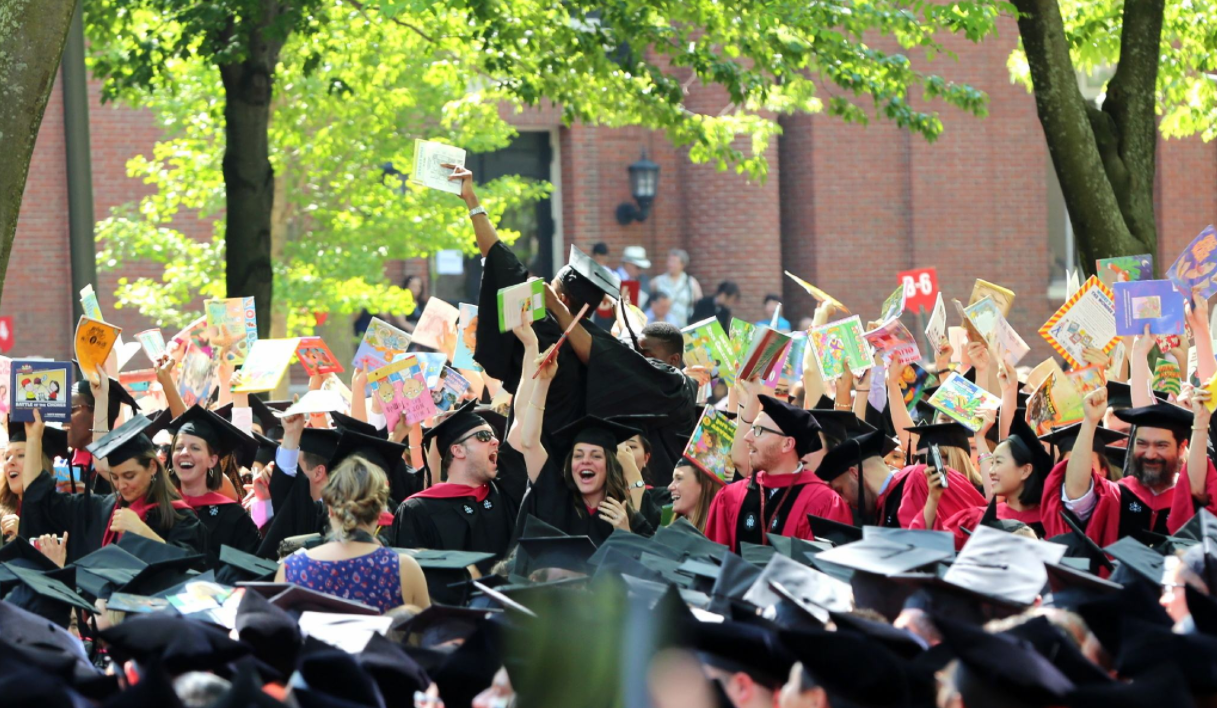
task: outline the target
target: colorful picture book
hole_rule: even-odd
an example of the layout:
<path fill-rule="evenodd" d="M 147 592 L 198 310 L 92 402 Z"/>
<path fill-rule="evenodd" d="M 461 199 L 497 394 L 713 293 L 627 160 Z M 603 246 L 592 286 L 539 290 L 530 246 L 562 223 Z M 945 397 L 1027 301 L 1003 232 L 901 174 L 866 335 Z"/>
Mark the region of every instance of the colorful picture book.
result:
<path fill-rule="evenodd" d="M 731 456 L 731 447 L 736 433 L 737 423 L 722 412 L 717 410 L 712 406 L 707 406 L 686 446 L 683 455 L 701 471 L 720 484 L 727 484 L 733 479 L 735 470 Z"/>
<path fill-rule="evenodd" d="M 1039 333 L 1073 368 L 1085 367 L 1083 352 L 1086 348 L 1095 348 L 1107 354 L 1114 348 L 1118 340 L 1112 291 L 1095 276 L 1091 276 L 1075 294 L 1040 328 Z"/>
<path fill-rule="evenodd" d="M 850 314 L 849 310 L 837 299 L 817 287 L 793 274 L 789 271 L 784 271 L 785 274 L 801 287 L 818 302 L 830 302 L 844 314 Z"/>
<path fill-rule="evenodd" d="M 778 384 L 780 389 L 789 390 L 790 386 L 802 380 L 808 341 L 806 332 L 792 332 L 791 337 L 791 342 L 784 359 Z"/>
<path fill-rule="evenodd" d="M 849 318 L 812 328 L 809 332 L 809 339 L 820 368 L 823 379 L 827 381 L 836 379 L 848 372 L 859 375 L 873 366 L 873 355 L 864 335 L 860 317 L 856 315 Z"/>
<path fill-rule="evenodd" d="M 736 378 L 745 380 L 755 377 L 766 379 L 772 375 L 776 368 L 780 372 L 781 360 L 790 342 L 791 337 L 766 326 L 756 326 L 750 343 L 739 362 Z"/>
<path fill-rule="evenodd" d="M 344 373 L 344 367 L 337 360 L 321 337 L 315 336 L 299 338 L 296 353 L 297 358 L 309 376 L 322 376 L 329 373 Z"/>
<path fill-rule="evenodd" d="M 1037 435 L 1044 435 L 1056 428 L 1067 426 L 1080 421 L 1084 415 L 1083 398 L 1070 379 L 1061 372 L 1058 365 L 1053 372 L 1051 369 L 1034 390 L 1027 402 L 1027 422 L 1035 430 Z M 1054 365 L 1056 360 L 1051 360 Z"/>
<path fill-rule="evenodd" d="M 44 422 L 68 423 L 71 416 L 71 400 L 73 376 L 71 363 L 46 360 L 11 360 L 10 365 L 10 374 L 7 382 L 10 413 L 9 422 L 33 422 L 33 410 L 39 410 Z"/>
<path fill-rule="evenodd" d="M 118 338 L 121 328 L 82 315 L 75 334 L 75 354 L 83 376 L 92 383 L 99 383 L 98 367 L 104 368 L 106 360 L 110 354 Z"/>
<path fill-rule="evenodd" d="M 886 298 L 881 307 L 880 321 L 886 322 L 900 317 L 903 313 L 905 309 L 905 299 L 906 295 L 903 283 L 890 295 Z"/>
<path fill-rule="evenodd" d="M 535 278 L 525 282 L 500 289 L 497 295 L 499 332 L 508 332 L 526 321 L 533 322 L 543 319 L 545 315 L 544 294 L 544 281 Z"/>
<path fill-rule="evenodd" d="M 1186 293 L 1190 299 L 1193 290 L 1199 290 L 1201 297 L 1208 298 L 1217 292 L 1217 232 L 1211 224 L 1205 228 L 1188 246 L 1167 271 L 1167 278 L 1174 282 L 1181 292 Z"/>
<path fill-rule="evenodd" d="M 87 318 L 101 322 L 105 322 L 97 297 L 92 285 L 84 285 L 79 294 L 83 315 Z M 139 350 L 139 344 L 132 342 L 124 343 L 120 333 L 116 338 L 114 348 L 115 359 L 118 371 L 122 369 Z"/>
<path fill-rule="evenodd" d="M 478 316 L 478 306 L 473 304 L 460 303 L 457 325 L 457 339 L 455 351 L 453 357 L 453 364 L 454 368 L 482 372 L 482 368 L 474 359 L 474 354 L 476 347 Z"/>
<path fill-rule="evenodd" d="M 953 372 L 942 384 L 928 401 L 930 405 L 975 432 L 983 425 L 983 412 L 987 410 L 996 410 L 1000 405 L 999 398 L 969 381 L 963 376 Z"/>
<path fill-rule="evenodd" d="M 1016 366 L 1031 349 L 1009 323 L 991 297 L 986 297 L 964 309 L 965 318 L 981 335 L 986 343 L 992 347 L 1012 366 Z"/>
<path fill-rule="evenodd" d="M 730 339 L 717 318 L 711 317 L 696 323 L 691 324 L 681 330 L 684 340 L 684 366 L 702 366 L 708 370 L 712 378 L 720 378 L 729 386 L 734 385 L 736 364 Z"/>
<path fill-rule="evenodd" d="M 1206 409 L 1211 413 L 1217 410 L 1217 374 L 1214 374 L 1214 376 L 1204 383 L 1204 388 L 1209 392 L 1210 396 L 1209 400 L 1205 402 Z"/>
<path fill-rule="evenodd" d="M 1176 396 L 1181 392 L 1182 374 L 1179 365 L 1169 358 L 1162 358 L 1157 361 L 1154 367 L 1152 385 L 1154 390 L 1169 393 Z"/>
<path fill-rule="evenodd" d="M 935 304 L 927 323 L 925 331 L 931 354 L 936 354 L 942 342 L 948 338 L 946 311 L 944 300 L 941 291 L 937 295 Z"/>
<path fill-rule="evenodd" d="M 1131 282 L 1147 280 L 1153 277 L 1153 256 L 1149 254 L 1131 256 L 1121 256 L 1096 260 L 1096 273 L 1100 280 L 1109 287 L 1120 282 Z"/>
<path fill-rule="evenodd" d="M 1148 324 L 1150 334 L 1165 335 L 1182 335 L 1185 328 L 1185 305 L 1187 298 L 1177 290 L 1173 282 L 1169 280 L 1144 280 L 1129 282 L 1117 282 L 1112 286 L 1115 308 L 1116 333 L 1121 336 L 1142 334 Z"/>
<path fill-rule="evenodd" d="M 230 363 L 236 364 L 243 363 L 252 345 L 257 339 L 257 323 L 254 297 L 241 297 L 237 298 L 213 299 L 204 301 L 210 339 L 213 346 L 227 346 L 226 355 Z"/>
<path fill-rule="evenodd" d="M 252 393 L 270 391 L 277 388 L 289 366 L 292 358 L 296 353 L 299 342 L 298 338 L 258 340 L 254 342 L 240 371 L 240 382 L 231 389 L 235 392 Z"/>
<path fill-rule="evenodd" d="M 1107 382 L 1106 373 L 1100 365 L 1095 364 L 1081 369 L 1075 369 L 1065 373 L 1065 377 L 1069 380 L 1082 398 L 1095 390 L 1105 387 Z"/>
<path fill-rule="evenodd" d="M 421 367 L 428 389 L 433 389 L 439 385 L 440 378 L 447 363 L 447 359 L 443 354 L 428 352 L 413 352 L 396 357 L 394 362 L 408 356 L 417 357 Z"/>
<path fill-rule="evenodd" d="M 461 194 L 461 182 L 448 179 L 454 173 L 452 168 L 441 167 L 444 163 L 464 167 L 467 152 L 460 148 L 438 142 L 416 139 L 410 182 L 457 195 Z"/>
<path fill-rule="evenodd" d="M 438 412 L 446 412 L 454 409 L 461 401 L 463 396 L 470 386 L 470 382 L 454 369 L 450 367 L 444 367 L 439 377 L 438 384 L 431 389 L 432 399 Z"/>
<path fill-rule="evenodd" d="M 366 330 L 352 362 L 353 367 L 362 367 L 369 372 L 387 365 L 397 356 L 406 352 L 412 340 L 410 335 L 378 318 L 373 317 Z"/>
<path fill-rule="evenodd" d="M 914 337 L 899 319 L 890 319 L 878 328 L 864 334 L 865 341 L 880 355 L 885 364 L 907 364 L 921 360 L 921 352 Z"/>
<path fill-rule="evenodd" d="M 164 338 L 160 329 L 151 329 L 136 333 L 135 338 L 150 361 L 154 364 L 159 360 L 159 358 L 167 353 Z"/>
<path fill-rule="evenodd" d="M 733 318 L 731 323 L 730 332 L 730 344 L 732 352 L 733 360 L 737 362 L 737 371 L 738 365 L 752 341 L 752 338 L 755 331 L 756 325 L 738 318 Z"/>
<path fill-rule="evenodd" d="M 153 411 L 164 409 L 168 406 L 163 393 L 157 381 L 155 369 L 141 369 L 137 370 L 120 372 L 118 378 L 121 385 L 130 393 L 142 412 L 146 415 Z"/>
<path fill-rule="evenodd" d="M 1003 316 L 1008 318 L 1015 298 L 1015 293 L 1004 287 L 978 278 L 974 284 L 973 290 L 968 304 L 971 305 L 987 297 L 991 297 L 1001 311 Z"/>
<path fill-rule="evenodd" d="M 436 414 L 437 410 L 425 381 L 421 361 L 415 356 L 408 356 L 368 373 L 368 381 L 373 389 L 373 394 L 379 398 L 382 410 L 385 415 L 388 429 L 392 430 L 396 427 L 398 420 L 404 418 L 407 425 L 414 425 Z"/>
<path fill-rule="evenodd" d="M 209 399 L 215 380 L 216 363 L 207 351 L 193 342 L 190 342 L 182 359 L 178 382 L 178 389 L 185 405 L 189 407 L 196 403 L 205 404 Z"/>
<path fill-rule="evenodd" d="M 925 389 L 937 385 L 939 379 L 917 363 L 911 363 L 904 366 L 901 374 L 898 379 L 905 406 L 909 412 L 913 413 L 918 403 L 925 398 Z M 872 390 L 877 387 L 872 386 Z"/>
<path fill-rule="evenodd" d="M 444 338 L 446 333 L 455 333 L 460 310 L 447 302 L 432 296 L 427 302 L 412 335 L 415 344 L 444 352 Z M 451 354 L 445 350 L 445 354 Z"/>

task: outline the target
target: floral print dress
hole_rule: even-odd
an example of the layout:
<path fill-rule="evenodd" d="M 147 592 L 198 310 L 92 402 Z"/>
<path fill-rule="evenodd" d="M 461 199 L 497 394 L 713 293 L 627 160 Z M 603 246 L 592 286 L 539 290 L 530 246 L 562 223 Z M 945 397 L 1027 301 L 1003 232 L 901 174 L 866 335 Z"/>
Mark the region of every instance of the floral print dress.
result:
<path fill-rule="evenodd" d="M 401 588 L 400 569 L 400 559 L 395 551 L 381 546 L 371 553 L 351 559 L 336 561 L 317 560 L 309 557 L 303 549 L 287 557 L 284 562 L 286 582 L 292 583 L 333 596 L 358 602 L 377 608 L 384 612 L 404 604 Z"/>

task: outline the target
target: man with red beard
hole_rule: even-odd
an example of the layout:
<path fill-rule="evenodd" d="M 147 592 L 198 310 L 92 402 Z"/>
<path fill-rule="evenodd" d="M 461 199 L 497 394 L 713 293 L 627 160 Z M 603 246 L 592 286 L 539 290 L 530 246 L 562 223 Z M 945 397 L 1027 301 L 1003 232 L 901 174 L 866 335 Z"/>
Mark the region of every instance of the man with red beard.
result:
<path fill-rule="evenodd" d="M 1062 509 L 1073 515 L 1086 529 L 1086 534 L 1101 546 L 1106 546 L 1125 536 L 1146 531 L 1167 535 L 1171 529 L 1169 522 L 1176 481 L 1188 455 L 1188 443 L 1193 423 L 1193 412 L 1167 403 L 1116 411 L 1115 416 L 1132 426 L 1125 475 L 1119 482 L 1113 482 L 1092 471 L 1090 456 L 1096 429 L 1107 409 L 1107 390 L 1098 389 L 1087 396 L 1084 402 L 1085 417 L 1069 460 L 1058 464 L 1046 480 L 1041 508 L 1046 534 L 1050 537 L 1070 530 L 1061 519 Z"/>

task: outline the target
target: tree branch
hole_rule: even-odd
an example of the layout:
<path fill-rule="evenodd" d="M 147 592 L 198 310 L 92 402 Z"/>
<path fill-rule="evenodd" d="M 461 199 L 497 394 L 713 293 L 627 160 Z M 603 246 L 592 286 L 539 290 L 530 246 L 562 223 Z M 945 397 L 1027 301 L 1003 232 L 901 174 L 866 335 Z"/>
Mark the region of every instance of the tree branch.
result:
<path fill-rule="evenodd" d="M 433 37 L 424 32 L 413 24 L 402 21 L 394 17 L 386 17 L 387 20 L 397 25 L 412 31 L 425 40 L 431 43 L 437 42 Z M 350 5 L 356 9 L 367 19 L 372 21 L 366 10 L 366 6 L 358 0 L 347 0 Z"/>

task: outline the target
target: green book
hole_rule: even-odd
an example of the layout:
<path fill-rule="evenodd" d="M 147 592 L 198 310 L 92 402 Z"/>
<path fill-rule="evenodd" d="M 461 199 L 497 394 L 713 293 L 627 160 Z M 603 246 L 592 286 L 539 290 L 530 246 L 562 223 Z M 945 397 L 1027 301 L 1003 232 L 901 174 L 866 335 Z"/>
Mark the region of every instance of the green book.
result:
<path fill-rule="evenodd" d="M 681 330 L 684 338 L 684 362 L 686 366 L 702 366 L 709 370 L 712 377 L 723 380 L 728 386 L 734 385 L 736 361 L 732 344 L 717 318 L 712 317 L 690 325 Z"/>
<path fill-rule="evenodd" d="M 544 281 L 540 279 L 532 279 L 526 282 L 500 289 L 497 294 L 499 332 L 508 332 L 526 322 L 535 322 L 545 317 L 544 292 Z"/>
<path fill-rule="evenodd" d="M 734 466 L 731 456 L 731 450 L 737 427 L 736 421 L 711 406 L 707 405 L 682 455 L 690 461 L 702 472 L 712 478 L 716 483 L 727 484 L 734 476 Z"/>
<path fill-rule="evenodd" d="M 822 376 L 825 381 L 834 380 L 848 372 L 858 375 L 873 366 L 872 351 L 865 339 L 859 316 L 854 316 L 846 319 L 812 328 L 809 332 L 810 343 L 820 365 Z"/>

